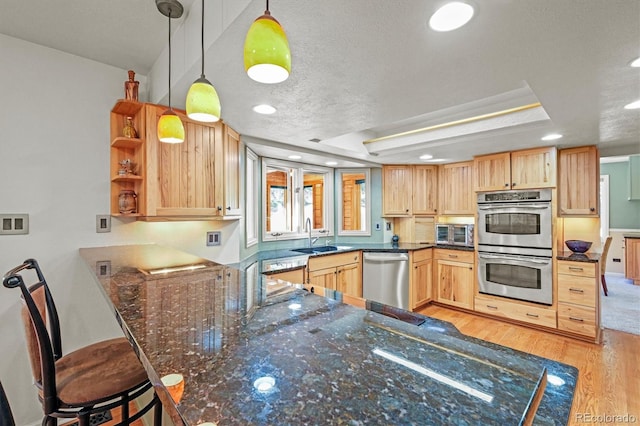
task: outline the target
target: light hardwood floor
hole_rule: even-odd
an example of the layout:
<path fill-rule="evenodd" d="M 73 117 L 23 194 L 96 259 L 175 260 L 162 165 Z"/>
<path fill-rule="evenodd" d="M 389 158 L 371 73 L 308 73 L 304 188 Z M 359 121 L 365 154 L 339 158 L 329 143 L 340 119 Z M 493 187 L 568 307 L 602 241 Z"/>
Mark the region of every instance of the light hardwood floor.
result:
<path fill-rule="evenodd" d="M 533 354 L 574 366 L 580 370 L 571 412 L 568 424 L 585 424 L 585 421 L 579 422 L 581 415 L 584 420 L 586 415 L 595 416 L 635 416 L 635 424 L 640 424 L 640 336 L 622 332 L 604 329 L 603 345 L 597 345 L 470 314 L 429 304 L 418 313 L 449 322 L 455 325 L 461 333 L 518 350 Z M 610 421 L 602 424 L 623 424 Z"/>

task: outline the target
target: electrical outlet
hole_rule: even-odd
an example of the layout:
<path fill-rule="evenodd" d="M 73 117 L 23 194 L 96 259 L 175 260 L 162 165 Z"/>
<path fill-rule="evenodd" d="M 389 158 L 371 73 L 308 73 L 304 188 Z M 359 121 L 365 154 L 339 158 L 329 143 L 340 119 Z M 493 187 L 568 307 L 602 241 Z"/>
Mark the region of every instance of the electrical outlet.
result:
<path fill-rule="evenodd" d="M 206 235 L 206 245 L 209 246 L 216 246 L 221 245 L 221 232 L 219 231 L 208 231 Z"/>
<path fill-rule="evenodd" d="M 29 214 L 0 214 L 0 220 L 1 224 L 0 231 L 0 235 L 6 235 L 29 234 Z"/>
<path fill-rule="evenodd" d="M 391 222 L 386 222 L 386 229 L 387 231 L 391 231 L 392 227 L 392 226 Z"/>
<path fill-rule="evenodd" d="M 380 223 L 376 223 L 375 225 L 375 229 L 376 231 L 380 231 L 381 230 L 381 226 Z"/>
<path fill-rule="evenodd" d="M 109 261 L 97 261 L 96 264 L 96 272 L 97 276 L 102 277 L 107 277 L 111 275 L 111 262 Z"/>
<path fill-rule="evenodd" d="M 111 216 L 109 215 L 96 215 L 96 232 L 99 233 L 106 233 L 110 232 L 111 228 Z"/>
<path fill-rule="evenodd" d="M 614 258 L 611 260 L 615 263 L 619 263 L 621 262 L 621 258 Z"/>

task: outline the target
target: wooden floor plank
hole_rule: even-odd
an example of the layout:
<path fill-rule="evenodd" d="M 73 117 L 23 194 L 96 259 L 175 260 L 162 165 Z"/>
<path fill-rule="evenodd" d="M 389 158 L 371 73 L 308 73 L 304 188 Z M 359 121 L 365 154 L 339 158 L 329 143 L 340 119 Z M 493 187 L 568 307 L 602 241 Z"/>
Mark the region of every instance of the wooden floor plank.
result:
<path fill-rule="evenodd" d="M 601 416 L 635 416 L 635 423 L 640 423 L 640 336 L 608 329 L 604 331 L 603 343 L 599 345 L 499 321 L 437 306 L 429 305 L 418 312 L 426 315 L 452 323 L 463 334 L 578 367 L 579 373 L 569 424 L 580 424 L 580 415 Z"/>

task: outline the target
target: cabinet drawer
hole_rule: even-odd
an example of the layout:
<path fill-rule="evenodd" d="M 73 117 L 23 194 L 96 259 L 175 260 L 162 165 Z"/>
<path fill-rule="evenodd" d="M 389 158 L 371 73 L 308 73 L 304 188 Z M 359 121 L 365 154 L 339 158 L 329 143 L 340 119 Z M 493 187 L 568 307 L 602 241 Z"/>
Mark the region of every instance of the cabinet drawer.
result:
<path fill-rule="evenodd" d="M 596 277 L 596 263 L 579 262 L 565 261 L 560 260 L 558 263 L 558 273 L 561 274 L 573 275 L 589 277 Z"/>
<path fill-rule="evenodd" d="M 596 337 L 596 313 L 594 308 L 590 308 L 579 306 L 559 303 L 558 308 L 558 329 L 592 337 Z"/>
<path fill-rule="evenodd" d="M 564 302 L 576 304 L 594 308 L 596 299 L 596 281 L 594 277 L 588 277 L 560 274 L 558 277 L 558 298 L 559 302 Z"/>
<path fill-rule="evenodd" d="M 556 328 L 556 314 L 554 310 L 539 307 L 531 306 L 514 302 L 485 298 L 481 296 L 476 296 L 475 301 L 475 310 L 481 312 L 497 316 L 534 324 L 551 328 Z"/>
<path fill-rule="evenodd" d="M 333 267 L 336 267 L 353 263 L 358 263 L 360 260 L 361 254 L 360 250 L 351 252 L 337 254 L 316 256 L 309 257 L 308 262 L 308 269 L 311 271 Z"/>
<path fill-rule="evenodd" d="M 453 250 L 441 249 L 434 249 L 434 258 L 441 260 L 449 260 L 466 263 L 474 264 L 474 252 L 472 251 Z"/>
<path fill-rule="evenodd" d="M 415 263 L 430 259 L 432 258 L 432 249 L 425 249 L 421 250 L 417 250 L 412 252 L 412 262 Z"/>

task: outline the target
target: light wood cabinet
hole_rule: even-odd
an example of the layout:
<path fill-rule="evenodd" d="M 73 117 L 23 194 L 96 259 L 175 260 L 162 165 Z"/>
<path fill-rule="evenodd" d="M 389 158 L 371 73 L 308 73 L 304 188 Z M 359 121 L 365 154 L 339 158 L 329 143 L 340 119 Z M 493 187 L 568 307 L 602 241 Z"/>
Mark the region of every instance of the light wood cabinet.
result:
<path fill-rule="evenodd" d="M 474 158 L 474 191 L 486 191 L 556 187 L 556 147 L 545 147 L 532 149 L 479 156 Z"/>
<path fill-rule="evenodd" d="M 625 277 L 628 279 L 632 279 L 636 285 L 640 285 L 640 238 L 625 238 Z"/>
<path fill-rule="evenodd" d="M 188 119 L 182 111 L 174 110 L 182 120 L 185 128 L 185 141 L 179 144 L 165 144 L 158 141 L 156 131 L 158 119 L 165 110 L 164 106 L 121 100 L 116 103 L 111 113 L 111 172 L 112 176 L 111 197 L 111 213 L 119 216 L 118 195 L 124 189 L 132 189 L 137 193 L 138 212 L 132 216 L 145 220 L 211 219 L 217 217 L 236 218 L 241 214 L 239 185 L 240 139 L 238 134 L 223 123 L 200 123 Z M 118 175 L 119 162 L 130 158 L 138 170 L 137 175 Z M 138 134 L 138 138 L 122 138 L 122 128 L 126 117 L 131 117 Z"/>
<path fill-rule="evenodd" d="M 434 280 L 436 287 L 436 300 L 441 303 L 467 309 L 473 309 L 474 283 L 474 273 L 473 252 L 466 252 L 453 250 L 435 249 L 434 252 L 435 265 L 434 270 Z"/>
<path fill-rule="evenodd" d="M 313 256 L 309 257 L 307 265 L 307 283 L 333 290 L 339 291 L 350 296 L 362 297 L 362 279 L 361 252 L 357 251 L 329 255 Z"/>
<path fill-rule="evenodd" d="M 407 218 L 401 217 L 394 218 L 394 231 L 399 237 L 401 242 L 406 243 L 429 244 L 435 243 L 435 226 L 434 217 L 418 217 L 415 216 Z"/>
<path fill-rule="evenodd" d="M 413 311 L 419 307 L 432 300 L 432 281 L 433 277 L 432 258 L 432 249 L 415 250 L 410 253 L 412 267 L 410 277 L 410 306 Z"/>
<path fill-rule="evenodd" d="M 589 337 L 598 340 L 600 327 L 599 308 L 599 263 L 576 262 L 559 260 L 557 280 L 558 290 L 558 329 L 564 331 Z"/>
<path fill-rule="evenodd" d="M 600 186 L 599 179 L 599 156 L 596 146 L 586 146 L 574 148 L 559 150 L 558 214 L 564 216 L 588 216 L 597 217 L 599 213 L 599 190 Z"/>
<path fill-rule="evenodd" d="M 488 296 L 480 294 L 475 296 L 475 311 L 507 319 L 550 328 L 556 328 L 556 314 L 555 309 L 536 306 L 530 303 L 514 301 L 503 298 Z"/>
<path fill-rule="evenodd" d="M 472 173 L 473 167 L 473 161 L 454 163 L 439 166 L 439 212 L 440 215 L 475 215 L 475 203 L 473 197 L 472 187 L 473 179 Z"/>
<path fill-rule="evenodd" d="M 383 167 L 382 182 L 383 188 L 382 192 L 383 204 L 383 216 L 410 216 L 412 211 L 412 204 L 413 174 L 411 166 L 401 165 L 389 165 Z"/>
<path fill-rule="evenodd" d="M 437 212 L 437 200 L 438 178 L 438 167 L 434 165 L 413 165 L 412 193 L 412 213 L 415 215 L 435 215 Z"/>

